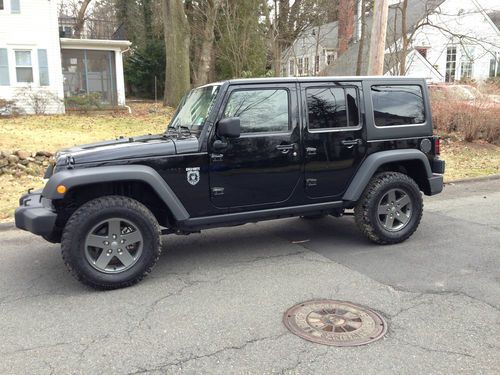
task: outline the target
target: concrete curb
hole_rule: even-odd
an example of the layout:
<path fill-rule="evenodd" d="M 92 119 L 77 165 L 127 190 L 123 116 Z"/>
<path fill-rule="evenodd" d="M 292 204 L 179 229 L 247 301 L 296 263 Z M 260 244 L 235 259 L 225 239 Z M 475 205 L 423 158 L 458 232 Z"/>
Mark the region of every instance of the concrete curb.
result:
<path fill-rule="evenodd" d="M 8 222 L 0 223 L 0 232 L 1 232 L 13 229 L 15 228 L 14 221 L 10 221 Z"/>
<path fill-rule="evenodd" d="M 473 182 L 489 181 L 496 180 L 500 179 L 500 174 L 496 174 L 494 175 L 482 176 L 478 177 L 459 179 L 460 180 L 447 181 L 446 180 L 445 185 L 453 184 L 457 184 Z"/>
<path fill-rule="evenodd" d="M 458 184 L 467 183 L 471 183 L 485 181 L 489 181 L 496 180 L 500 179 L 500 174 L 496 174 L 494 175 L 485 176 L 470 178 L 462 179 L 450 181 L 445 182 L 444 185 Z M 8 222 L 0 223 L 0 232 L 10 230 L 15 228 L 14 221 L 10 221 Z"/>

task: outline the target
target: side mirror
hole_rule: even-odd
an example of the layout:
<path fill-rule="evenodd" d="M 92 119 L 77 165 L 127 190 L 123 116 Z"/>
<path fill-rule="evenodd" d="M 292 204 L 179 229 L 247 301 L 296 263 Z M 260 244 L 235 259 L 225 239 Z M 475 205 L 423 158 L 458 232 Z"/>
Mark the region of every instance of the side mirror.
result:
<path fill-rule="evenodd" d="M 216 133 L 219 137 L 236 138 L 240 137 L 240 119 L 237 117 L 231 117 L 225 118 L 220 120 L 217 124 L 217 128 Z"/>

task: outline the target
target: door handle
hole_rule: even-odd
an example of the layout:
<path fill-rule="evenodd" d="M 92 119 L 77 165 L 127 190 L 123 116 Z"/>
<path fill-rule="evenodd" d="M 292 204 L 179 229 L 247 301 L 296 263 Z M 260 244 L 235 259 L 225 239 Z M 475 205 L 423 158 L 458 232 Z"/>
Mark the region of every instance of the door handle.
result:
<path fill-rule="evenodd" d="M 294 148 L 294 146 L 293 144 L 290 144 L 286 145 L 277 145 L 276 148 L 277 150 L 281 151 L 282 154 L 286 154 Z"/>
<path fill-rule="evenodd" d="M 342 145 L 347 146 L 350 148 L 356 145 L 358 145 L 362 143 L 362 140 L 360 139 L 344 139 L 346 140 L 342 140 L 341 143 Z"/>

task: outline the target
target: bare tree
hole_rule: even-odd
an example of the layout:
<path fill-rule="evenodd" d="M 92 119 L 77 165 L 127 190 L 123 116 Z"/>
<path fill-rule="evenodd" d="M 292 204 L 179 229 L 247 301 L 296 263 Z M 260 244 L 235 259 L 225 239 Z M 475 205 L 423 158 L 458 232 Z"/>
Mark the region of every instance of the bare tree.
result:
<path fill-rule="evenodd" d="M 202 85 L 208 83 L 210 74 L 213 68 L 212 60 L 215 34 L 214 33 L 215 26 L 223 0 L 199 0 L 197 1 L 191 0 L 186 2 L 186 5 L 190 22 L 192 40 L 191 41 L 192 65 L 192 81 L 195 86 Z"/>
<path fill-rule="evenodd" d="M 86 18 L 86 15 L 87 9 L 89 5 L 92 0 L 83 0 L 76 15 L 76 19 L 74 29 L 75 36 L 79 38 L 80 37 L 83 30 Z"/>
<path fill-rule="evenodd" d="M 361 2 L 361 13 L 356 16 L 359 18 L 359 22 L 361 22 L 361 34 L 359 38 L 359 42 L 356 69 L 356 75 L 361 75 L 361 73 L 365 43 L 367 28 L 366 16 L 367 8 L 367 0 L 357 0 Z"/>
<path fill-rule="evenodd" d="M 166 66 L 165 85 L 164 104 L 170 106 L 177 106 L 182 97 L 190 87 L 189 47 L 190 43 L 190 35 L 189 24 L 184 9 L 184 5 L 182 0 L 162 0 L 165 44 L 166 50 Z"/>

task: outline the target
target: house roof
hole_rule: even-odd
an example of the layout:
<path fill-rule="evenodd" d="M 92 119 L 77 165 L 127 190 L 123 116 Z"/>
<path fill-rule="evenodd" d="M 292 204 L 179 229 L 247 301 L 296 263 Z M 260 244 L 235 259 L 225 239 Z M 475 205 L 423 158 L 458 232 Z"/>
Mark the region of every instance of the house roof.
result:
<path fill-rule="evenodd" d="M 130 47 L 132 43 L 126 40 L 113 40 L 91 39 L 82 39 L 64 38 L 60 38 L 61 49 L 86 49 L 109 50 L 124 50 Z"/>
<path fill-rule="evenodd" d="M 445 0 L 409 0 L 407 12 L 407 30 L 411 31 L 425 16 L 433 11 L 442 4 Z M 339 57 L 333 65 L 326 68 L 324 73 L 327 75 L 355 75 L 356 69 L 356 65 L 359 47 L 359 43 L 353 43 L 344 54 Z M 386 40 L 386 45 L 391 45 L 402 36 L 401 27 L 401 22 L 396 22 L 396 27 L 394 27 L 396 17 L 400 17 L 400 13 L 397 8 L 398 4 L 389 6 L 388 21 Z M 371 26 L 373 22 L 373 17 L 371 14 L 367 17 L 366 34 L 364 40 L 364 44 L 362 62 L 362 73 L 367 71 L 369 43 L 371 31 Z"/>
<path fill-rule="evenodd" d="M 500 28 L 500 11 L 493 11 L 495 12 L 491 12 L 487 13 L 488 16 L 499 30 Z"/>

